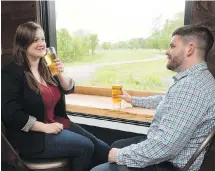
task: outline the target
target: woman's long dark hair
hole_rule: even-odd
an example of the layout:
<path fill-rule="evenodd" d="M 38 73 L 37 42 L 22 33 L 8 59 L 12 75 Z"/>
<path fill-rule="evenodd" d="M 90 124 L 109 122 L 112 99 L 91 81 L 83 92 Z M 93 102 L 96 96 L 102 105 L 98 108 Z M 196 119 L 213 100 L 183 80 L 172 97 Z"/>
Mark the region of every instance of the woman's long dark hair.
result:
<path fill-rule="evenodd" d="M 31 89 L 37 93 L 40 93 L 39 83 L 37 81 L 30 69 L 30 63 L 26 55 L 27 48 L 33 43 L 36 33 L 37 30 L 39 29 L 43 30 L 41 26 L 38 24 L 34 22 L 30 21 L 20 25 L 17 29 L 15 34 L 13 52 L 13 61 L 20 66 L 24 68 L 24 72 L 26 79 L 27 83 Z M 53 80 L 51 73 L 47 67 L 45 61 L 43 57 L 41 57 L 39 63 L 38 70 L 40 75 L 47 83 L 52 85 L 56 85 L 56 84 Z"/>

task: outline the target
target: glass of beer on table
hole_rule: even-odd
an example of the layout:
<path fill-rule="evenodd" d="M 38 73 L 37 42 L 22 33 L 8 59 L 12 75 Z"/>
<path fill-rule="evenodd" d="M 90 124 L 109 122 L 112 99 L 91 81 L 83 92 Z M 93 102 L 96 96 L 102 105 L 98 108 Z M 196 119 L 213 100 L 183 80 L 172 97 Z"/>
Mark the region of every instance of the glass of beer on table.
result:
<path fill-rule="evenodd" d="M 49 68 L 52 74 L 52 76 L 55 76 L 59 74 L 60 73 L 56 67 L 55 62 L 56 57 L 57 59 L 57 55 L 54 47 L 49 47 L 45 50 L 47 50 L 47 55 L 46 53 L 45 58 L 47 65 Z"/>
<path fill-rule="evenodd" d="M 116 83 L 112 84 L 112 94 L 113 108 L 116 109 L 121 109 L 121 97 L 120 99 L 119 95 L 122 95 L 122 84 L 120 83 Z"/>

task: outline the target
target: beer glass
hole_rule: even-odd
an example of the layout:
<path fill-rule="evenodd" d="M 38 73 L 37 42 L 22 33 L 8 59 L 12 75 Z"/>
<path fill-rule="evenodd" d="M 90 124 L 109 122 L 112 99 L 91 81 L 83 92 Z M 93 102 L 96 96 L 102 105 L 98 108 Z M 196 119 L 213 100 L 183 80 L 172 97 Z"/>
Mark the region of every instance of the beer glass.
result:
<path fill-rule="evenodd" d="M 59 74 L 60 73 L 56 67 L 55 62 L 56 57 L 57 59 L 57 55 L 54 47 L 51 47 L 47 48 L 47 55 L 46 53 L 45 58 L 47 65 L 49 68 L 52 74 L 52 76 L 55 76 Z"/>
<path fill-rule="evenodd" d="M 118 83 L 114 83 L 113 85 L 112 83 L 112 94 L 113 108 L 116 109 L 121 109 L 121 98 L 117 96 L 122 95 L 122 84 Z"/>

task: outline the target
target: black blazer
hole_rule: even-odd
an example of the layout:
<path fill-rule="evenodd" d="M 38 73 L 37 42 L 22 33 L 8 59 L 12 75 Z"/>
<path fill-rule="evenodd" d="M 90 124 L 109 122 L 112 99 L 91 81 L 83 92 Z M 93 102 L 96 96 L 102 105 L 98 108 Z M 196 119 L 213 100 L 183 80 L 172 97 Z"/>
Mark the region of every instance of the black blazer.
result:
<path fill-rule="evenodd" d="M 35 117 L 39 121 L 44 122 L 44 106 L 41 94 L 37 94 L 32 90 L 30 89 L 26 81 L 24 74 L 24 69 L 13 62 L 12 62 L 6 66 L 2 69 L 2 120 L 6 128 L 6 134 L 9 140 L 14 147 L 22 154 L 34 154 L 40 152 L 44 149 L 45 139 L 45 133 L 33 131 L 25 132 L 21 130 L 26 124 L 30 115 Z M 68 91 L 64 91 L 60 85 L 59 80 L 55 76 L 55 80 L 60 90 L 62 95 L 59 101 L 56 105 L 55 110 L 55 115 L 67 118 L 65 106 L 65 94 L 68 94 L 74 92 L 74 87 Z"/>

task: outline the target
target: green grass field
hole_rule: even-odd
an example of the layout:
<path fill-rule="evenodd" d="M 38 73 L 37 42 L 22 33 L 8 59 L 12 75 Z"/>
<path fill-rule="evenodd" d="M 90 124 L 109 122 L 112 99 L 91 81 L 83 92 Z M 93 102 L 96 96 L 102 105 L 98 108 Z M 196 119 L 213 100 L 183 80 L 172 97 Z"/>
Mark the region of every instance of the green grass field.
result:
<path fill-rule="evenodd" d="M 160 59 L 160 60 L 138 63 L 128 64 L 124 64 L 119 66 L 113 65 L 115 66 L 107 66 L 99 68 L 90 76 L 89 80 L 86 80 L 79 83 L 79 85 L 95 86 L 102 87 L 111 87 L 112 83 L 116 81 L 122 83 L 124 88 L 125 89 L 144 90 L 148 91 L 161 92 L 165 92 L 169 87 L 172 83 L 172 76 L 176 74 L 166 69 L 166 59 Z"/>
<path fill-rule="evenodd" d="M 88 64 L 106 63 L 115 62 L 129 61 L 136 60 L 142 60 L 147 58 L 151 58 L 154 56 L 162 54 L 162 55 L 166 52 L 154 49 L 139 49 L 137 50 L 97 50 L 95 56 L 86 56 L 82 57 L 79 61 L 75 61 L 70 63 L 66 63 L 65 66 L 68 66 Z"/>
<path fill-rule="evenodd" d="M 106 66 L 102 66 L 97 68 L 95 72 L 91 73 L 90 77 L 81 81 L 77 82 L 76 86 L 77 85 L 87 86 L 104 87 L 110 88 L 113 82 L 117 81 L 123 84 L 123 88 L 126 89 L 141 90 L 148 91 L 161 92 L 165 92 L 170 86 L 173 83 L 172 76 L 176 74 L 166 69 L 167 58 L 162 58 L 162 59 L 151 61 L 126 64 Z M 94 61 L 88 62 L 88 64 L 97 63 L 104 63 L 126 61 L 139 60 L 148 58 L 152 58 L 156 54 L 165 54 L 162 52 L 150 50 L 124 51 L 117 51 L 112 51 L 100 52 L 101 57 Z M 84 62 L 79 61 L 79 63 L 71 63 L 66 66 L 73 66 L 83 64 L 87 65 L 86 61 Z"/>

